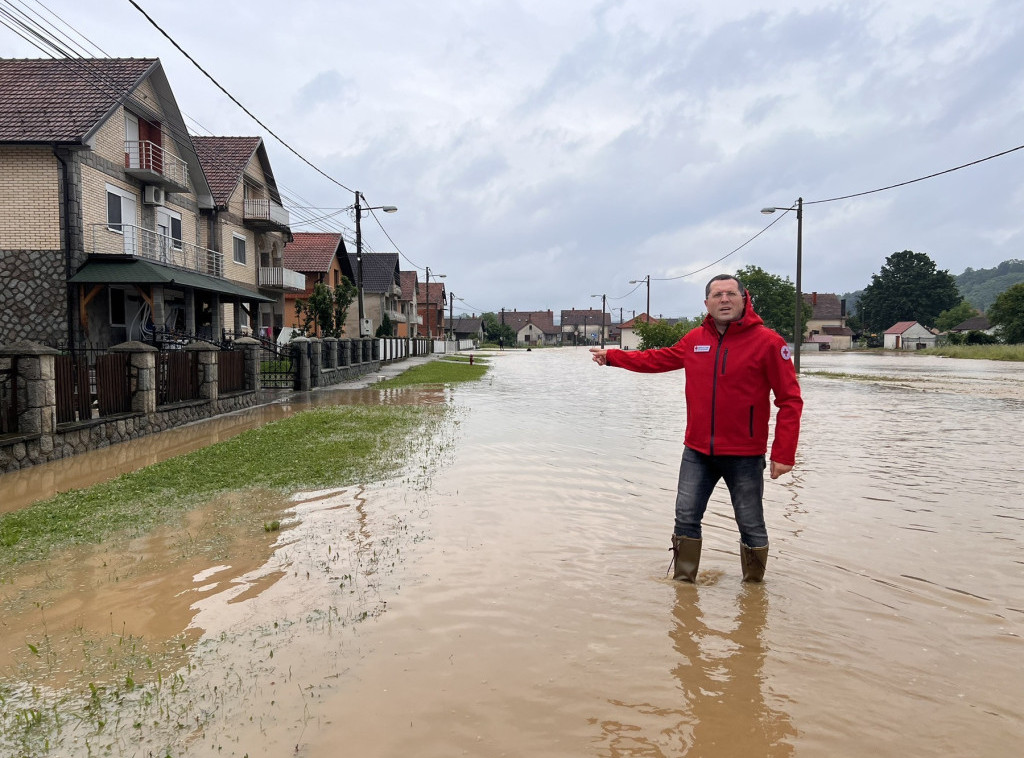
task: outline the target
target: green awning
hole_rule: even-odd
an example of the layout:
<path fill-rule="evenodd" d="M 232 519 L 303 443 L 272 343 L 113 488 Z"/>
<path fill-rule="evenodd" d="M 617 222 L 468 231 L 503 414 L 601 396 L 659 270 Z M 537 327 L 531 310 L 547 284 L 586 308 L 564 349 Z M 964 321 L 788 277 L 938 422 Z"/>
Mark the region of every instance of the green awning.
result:
<path fill-rule="evenodd" d="M 181 287 L 217 293 L 224 299 L 251 302 L 273 303 L 277 301 L 239 284 L 222 278 L 164 266 L 151 261 L 137 259 L 128 261 L 122 260 L 109 261 L 89 260 L 69 281 L 78 284 L 157 284 L 172 287 Z"/>

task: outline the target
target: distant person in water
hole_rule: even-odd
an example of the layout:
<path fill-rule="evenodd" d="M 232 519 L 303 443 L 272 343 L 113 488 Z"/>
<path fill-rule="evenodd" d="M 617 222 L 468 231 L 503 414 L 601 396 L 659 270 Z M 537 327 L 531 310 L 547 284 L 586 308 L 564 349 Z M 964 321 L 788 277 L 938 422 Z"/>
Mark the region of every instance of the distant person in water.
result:
<path fill-rule="evenodd" d="M 678 481 L 673 539 L 673 579 L 696 582 L 702 543 L 702 519 L 713 490 L 720 479 L 724 479 L 729 490 L 740 537 L 741 564 L 744 581 L 762 581 L 765 571 L 769 544 L 763 510 L 764 475 L 772 394 L 778 410 L 770 459 L 770 475 L 773 480 L 793 469 L 803 403 L 789 347 L 780 335 L 766 326 L 754 310 L 750 296 L 736 277 L 724 274 L 711 278 L 706 287 L 706 319 L 671 348 L 638 351 L 592 348 L 593 360 L 600 365 L 616 366 L 638 372 L 655 373 L 684 369 L 687 418 L 683 452 Z"/>

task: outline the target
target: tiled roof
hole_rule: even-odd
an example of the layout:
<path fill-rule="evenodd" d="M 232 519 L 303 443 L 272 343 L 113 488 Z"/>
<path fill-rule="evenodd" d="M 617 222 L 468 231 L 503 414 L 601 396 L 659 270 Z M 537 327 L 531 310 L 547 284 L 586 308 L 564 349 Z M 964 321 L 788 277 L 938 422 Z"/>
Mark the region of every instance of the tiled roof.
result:
<path fill-rule="evenodd" d="M 811 306 L 812 310 L 811 318 L 819 320 L 837 320 L 843 318 L 841 301 L 837 295 L 833 293 L 818 293 L 803 293 L 803 300 L 805 304 Z"/>
<path fill-rule="evenodd" d="M 619 325 L 619 329 L 632 329 L 637 322 L 655 323 L 653 322 L 657 321 L 645 313 L 642 313 L 631 319 Z"/>
<path fill-rule="evenodd" d="M 29 143 L 81 143 L 116 107 L 122 103 L 159 62 L 155 59 L 0 59 L 0 142 Z"/>
<path fill-rule="evenodd" d="M 260 137 L 239 137 L 193 136 L 192 141 L 198 158 L 209 183 L 215 203 L 220 206 L 226 206 L 231 195 L 241 181 L 246 168 L 262 141 Z"/>
<path fill-rule="evenodd" d="M 401 300 L 405 301 L 412 302 L 414 293 L 417 291 L 417 272 L 413 271 L 400 271 Z"/>
<path fill-rule="evenodd" d="M 853 336 L 853 331 L 849 327 L 831 326 L 826 325 L 821 327 L 823 333 L 830 336 Z"/>
<path fill-rule="evenodd" d="M 344 252 L 344 248 L 338 249 L 342 244 L 342 238 L 340 234 L 334 233 L 313 233 L 295 232 L 293 241 L 286 244 L 283 253 L 283 263 L 285 268 L 304 273 L 323 273 L 329 271 L 336 253 Z"/>
<path fill-rule="evenodd" d="M 991 324 L 989 320 L 986 316 L 983 315 L 970 318 L 953 327 L 950 331 L 960 332 L 965 331 L 985 331 L 991 328 Z"/>
<path fill-rule="evenodd" d="M 417 303 L 427 305 L 432 304 L 443 308 L 446 304 L 446 291 L 443 282 L 438 282 L 435 280 L 428 284 L 424 283 L 419 287 L 420 297 Z"/>
<path fill-rule="evenodd" d="M 895 324 L 884 332 L 884 334 L 902 334 L 919 322 L 914 321 L 903 321 Z"/>
<path fill-rule="evenodd" d="M 579 310 L 561 310 L 561 327 L 580 325 L 600 324 L 602 313 L 601 309 L 589 309 Z M 611 314 L 606 311 L 604 321 L 605 324 L 611 324 Z"/>
<path fill-rule="evenodd" d="M 363 252 L 362 259 L 363 293 L 381 294 L 389 291 L 393 286 L 398 285 L 398 253 L 367 253 Z M 347 257 L 353 273 L 357 271 L 358 265 L 355 253 L 349 253 Z"/>
<path fill-rule="evenodd" d="M 516 310 L 510 311 L 506 310 L 502 313 L 497 314 L 499 323 L 503 322 L 517 332 L 530 322 L 545 333 L 556 333 L 560 330 L 553 325 L 553 312 L 549 310 L 545 311 L 520 311 Z"/>

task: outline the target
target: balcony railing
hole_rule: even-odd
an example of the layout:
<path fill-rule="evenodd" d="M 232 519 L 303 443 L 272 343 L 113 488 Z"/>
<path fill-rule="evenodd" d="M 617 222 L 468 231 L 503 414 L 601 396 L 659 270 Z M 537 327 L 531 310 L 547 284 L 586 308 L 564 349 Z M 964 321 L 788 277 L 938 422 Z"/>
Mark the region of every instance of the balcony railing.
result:
<path fill-rule="evenodd" d="M 306 278 L 304 274 L 282 267 L 261 267 L 259 271 L 259 286 L 301 292 L 305 290 Z"/>
<path fill-rule="evenodd" d="M 92 255 L 125 256 L 149 260 L 173 267 L 212 276 L 223 277 L 223 257 L 221 253 L 197 246 L 148 229 L 127 224 L 92 224 Z"/>
<path fill-rule="evenodd" d="M 264 221 L 280 226 L 287 227 L 290 223 L 290 214 L 286 209 L 266 198 L 246 198 L 244 202 L 244 218 L 248 221 Z"/>
<path fill-rule="evenodd" d="M 190 188 L 188 166 L 184 160 L 164 150 L 161 146 L 149 141 L 125 141 L 125 166 L 128 173 L 148 183 L 160 186 L 167 190 L 186 193 Z"/>

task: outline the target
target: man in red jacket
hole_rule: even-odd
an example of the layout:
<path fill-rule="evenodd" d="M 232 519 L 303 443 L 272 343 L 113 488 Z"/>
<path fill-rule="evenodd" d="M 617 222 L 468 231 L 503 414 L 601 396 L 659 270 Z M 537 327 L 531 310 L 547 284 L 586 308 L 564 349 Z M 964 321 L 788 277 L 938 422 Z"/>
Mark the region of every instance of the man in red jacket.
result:
<path fill-rule="evenodd" d="M 707 318 L 671 348 L 631 351 L 592 348 L 593 360 L 600 365 L 616 366 L 639 372 L 653 373 L 684 369 L 687 416 L 682 460 L 679 474 L 674 533 L 672 537 L 673 578 L 695 583 L 699 564 L 702 540 L 701 522 L 711 494 L 719 479 L 724 479 L 729 490 L 741 539 L 740 554 L 744 581 L 762 581 L 768 554 L 768 538 L 763 515 L 763 476 L 771 410 L 770 392 L 778 409 L 770 461 L 770 475 L 773 480 L 790 471 L 794 465 L 803 403 L 789 347 L 782 337 L 766 326 L 755 312 L 748 293 L 736 277 L 724 274 L 714 277 L 706 286 Z"/>

